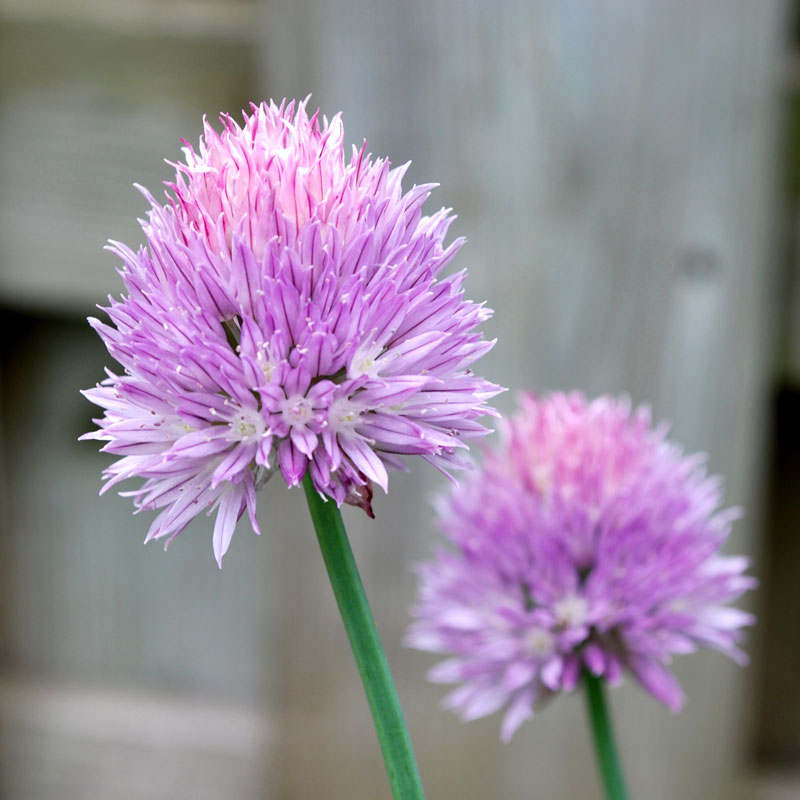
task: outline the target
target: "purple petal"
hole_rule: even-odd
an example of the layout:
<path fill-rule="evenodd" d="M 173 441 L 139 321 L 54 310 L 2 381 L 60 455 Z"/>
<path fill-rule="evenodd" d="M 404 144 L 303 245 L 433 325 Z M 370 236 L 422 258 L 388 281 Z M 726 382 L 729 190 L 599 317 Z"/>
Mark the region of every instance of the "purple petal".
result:
<path fill-rule="evenodd" d="M 221 570 L 222 564 L 222 559 L 229 547 L 237 521 L 244 508 L 243 491 L 239 488 L 230 487 L 222 493 L 217 513 L 213 534 L 213 545 L 214 555 Z"/>

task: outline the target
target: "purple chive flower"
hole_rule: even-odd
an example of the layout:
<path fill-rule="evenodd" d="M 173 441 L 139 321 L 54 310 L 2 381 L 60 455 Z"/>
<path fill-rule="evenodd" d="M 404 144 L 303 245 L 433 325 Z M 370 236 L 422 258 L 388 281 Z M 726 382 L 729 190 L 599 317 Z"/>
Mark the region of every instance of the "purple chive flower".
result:
<path fill-rule="evenodd" d="M 603 397 L 591 402 L 575 393 L 523 397 L 521 410 L 503 426 L 501 446 L 486 455 L 484 467 L 439 503 L 439 522 L 452 547 L 419 567 L 420 593 L 406 641 L 413 647 L 452 656 L 431 670 L 432 681 L 462 684 L 444 700 L 467 721 L 506 707 L 501 736 L 507 741 L 539 704 L 561 690 L 573 690 L 584 667 L 614 685 L 629 671 L 647 692 L 676 712 L 681 708 L 684 695 L 667 666 L 672 656 L 707 646 L 723 651 L 741 663 L 747 658 L 736 646 L 742 626 L 754 623 L 753 616 L 725 605 L 756 583 L 744 574 L 748 559 L 719 555 L 737 511 L 721 509 L 721 479 L 706 477 L 701 456 L 685 456 L 665 439 L 666 425 L 652 429 L 647 408 L 632 411 L 628 400 Z"/>
<path fill-rule="evenodd" d="M 225 114 L 219 134 L 207 122 L 197 151 L 187 143 L 164 206 L 140 188 L 152 207 L 141 224 L 148 244 L 136 252 L 114 241 L 109 248 L 124 262 L 120 273 L 129 294 L 105 308 L 112 325 L 90 320 L 123 370 L 84 394 L 106 410 L 97 430 L 82 437 L 107 441 L 102 450 L 122 457 L 106 470 L 104 490 L 130 477 L 144 478 L 144 486 L 130 493 L 138 509 L 162 509 L 145 538 L 173 540 L 199 511 L 216 512 L 212 549 L 220 563 L 245 508 L 256 533 L 255 492 L 277 468 L 292 487 L 309 471 L 317 490 L 337 501 L 360 505 L 371 515 L 372 482 L 387 490 L 387 467 L 403 468 L 402 456 L 419 455 L 443 471 L 460 467 L 465 441 L 488 432 L 477 420 L 498 388 L 472 373 L 468 367 L 494 345 L 475 329 L 491 315 L 487 309 L 462 298 L 464 272 L 438 279 L 463 242 L 443 243 L 452 218 L 447 208 L 425 217 L 420 211 L 434 184 L 415 186 L 404 195 L 401 182 L 408 165 L 391 170 L 388 160 L 373 160 L 363 147 L 345 160 L 340 115 L 329 121 L 293 103 L 254 106 L 241 127 Z"/>

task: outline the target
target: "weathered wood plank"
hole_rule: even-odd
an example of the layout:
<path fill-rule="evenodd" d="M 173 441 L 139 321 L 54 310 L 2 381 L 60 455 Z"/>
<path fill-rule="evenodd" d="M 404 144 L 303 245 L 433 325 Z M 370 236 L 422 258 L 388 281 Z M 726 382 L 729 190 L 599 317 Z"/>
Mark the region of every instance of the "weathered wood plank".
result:
<path fill-rule="evenodd" d="M 440 180 L 442 185 L 431 204 L 453 205 L 461 216 L 453 232 L 470 237 L 458 263 L 471 269 L 468 292 L 497 309 L 490 329 L 500 342 L 480 368 L 513 390 L 579 387 L 591 393 L 628 390 L 636 401 L 651 401 L 658 416 L 674 419 L 674 435 L 689 448 L 710 451 L 710 467 L 728 475 L 728 500 L 748 506 L 749 518 L 739 526 L 731 549 L 752 552 L 756 544 L 766 391 L 776 332 L 772 249 L 783 0 L 607 2 L 437 2 L 337 4 L 307 0 L 264 6 L 265 87 L 275 96 L 307 94 L 327 112 L 344 109 L 347 132 L 398 163 L 414 157 L 410 180 Z M 429 660 L 397 649 L 414 586 L 404 564 L 427 553 L 431 522 L 418 498 L 430 490 L 431 476 L 420 468 L 394 481 L 390 498 L 379 499 L 377 524 L 353 520 L 354 539 L 420 752 L 423 775 L 431 796 L 516 797 L 593 797 L 597 791 L 579 703 L 562 699 L 527 726 L 506 749 L 497 742 L 495 721 L 464 726 L 432 707 L 440 693 L 419 685 Z M 686 711 L 675 719 L 630 687 L 614 693 L 633 796 L 729 798 L 735 792 L 749 676 L 710 653 L 677 663 L 690 700 Z M 293 563 L 292 574 L 305 587 L 301 613 L 307 624 L 286 632 L 321 669 L 294 672 L 287 657 L 284 682 L 284 747 L 298 752 L 315 727 L 313 716 L 294 705 L 313 695 L 322 715 L 346 713 L 358 691 L 345 654 L 334 654 L 314 609 L 329 602 L 326 586 L 306 562 L 314 553 L 304 548 Z M 328 797 L 350 797 L 350 776 L 338 776 L 355 743 L 328 740 L 316 763 Z M 314 796 L 323 786 L 284 761 L 284 796 Z M 504 411 L 512 406 L 511 394 L 499 402 Z"/>
<path fill-rule="evenodd" d="M 255 50 L 251 39 L 252 3 L 16 3 L 6 0 L 0 4 L 0 302 L 3 306 L 2 383 L 2 499 L 0 531 L 4 553 L 0 591 L 1 667 L 48 681 L 23 688 L 4 683 L 0 691 L 0 795 L 13 798 L 77 797 L 262 797 L 268 741 L 254 730 L 266 723 L 272 660 L 267 642 L 274 626 L 267 552 L 254 537 L 246 538 L 222 574 L 213 562 L 208 525 L 188 531 L 167 554 L 141 545 L 148 521 L 132 517 L 129 501 L 111 496 L 96 499 L 103 460 L 94 446 L 75 442 L 96 415 L 77 391 L 97 381 L 110 359 L 85 323 L 56 322 L 38 314 L 83 319 L 108 292 L 119 293 L 121 285 L 103 245 L 109 236 L 136 244 L 142 239 L 136 221 L 147 205 L 130 184 L 136 179 L 158 193 L 160 181 L 171 173 L 162 158 L 180 156 L 180 136 L 197 138 L 203 113 L 241 108 L 253 97 Z M 9 313 L 9 305 L 33 310 L 31 315 Z M 94 690 L 73 690 L 75 679 Z"/>
<path fill-rule="evenodd" d="M 78 13 L 79 3 L 48 15 L 35 14 L 38 3 L 0 7 L 0 300 L 22 307 L 83 314 L 120 287 L 114 261 L 102 248 L 110 237 L 135 244 L 143 238 L 136 220 L 146 211 L 146 203 L 131 184 L 145 184 L 156 196 L 161 196 L 161 182 L 175 173 L 163 160 L 180 158 L 181 137 L 198 138 L 204 113 L 213 119 L 220 110 L 239 112 L 255 94 L 255 50 L 242 17 L 253 5 L 234 2 L 230 18 L 239 18 L 239 28 L 230 25 L 223 4 L 203 3 L 207 14 L 186 13 L 184 30 L 175 25 L 174 15 L 153 13 L 148 19 L 135 11 L 136 4 L 114 2 L 103 12 L 98 2 Z M 210 15 L 212 5 L 216 6 L 217 26 Z"/>
<path fill-rule="evenodd" d="M 5 676 L 0 683 L 0 796 L 13 800 L 108 800 L 173 800 L 177 797 L 211 800 L 222 798 L 253 800 L 263 798 L 264 775 L 269 769 L 263 754 L 269 750 L 269 732 L 264 716 L 255 710 L 216 705 L 201 697 L 71 685 L 15 680 Z"/>

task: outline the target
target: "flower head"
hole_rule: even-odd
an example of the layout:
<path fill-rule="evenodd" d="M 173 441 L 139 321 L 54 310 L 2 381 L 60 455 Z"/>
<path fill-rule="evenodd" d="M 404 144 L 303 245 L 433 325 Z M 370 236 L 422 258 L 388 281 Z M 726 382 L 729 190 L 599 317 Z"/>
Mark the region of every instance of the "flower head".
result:
<path fill-rule="evenodd" d="M 714 647 L 743 662 L 746 656 L 736 647 L 741 627 L 754 621 L 750 615 L 725 605 L 755 583 L 744 574 L 747 559 L 719 555 L 737 512 L 721 509 L 721 480 L 705 476 L 700 456 L 686 457 L 665 439 L 665 425 L 652 430 L 648 409 L 631 410 L 628 400 L 602 397 L 589 403 L 578 393 L 523 397 L 521 410 L 503 428 L 502 445 L 486 455 L 484 467 L 440 503 L 439 522 L 452 547 L 419 567 L 420 593 L 407 639 L 410 646 L 452 656 L 431 670 L 432 681 L 461 684 L 444 701 L 467 721 L 506 708 L 501 734 L 507 741 L 538 704 L 560 691 L 574 689 L 584 668 L 614 684 L 627 670 L 643 688 L 674 711 L 681 707 L 684 696 L 667 666 L 673 654 L 688 653 L 700 646 Z"/>
<path fill-rule="evenodd" d="M 443 470 L 463 465 L 457 452 L 486 430 L 477 420 L 498 388 L 471 373 L 469 366 L 493 346 L 476 329 L 491 313 L 461 296 L 465 272 L 438 278 L 463 242 L 443 243 L 451 218 L 448 208 L 426 217 L 420 210 L 434 185 L 415 186 L 405 194 L 400 184 L 407 166 L 391 169 L 388 160 L 372 160 L 363 147 L 345 160 L 341 120 L 307 116 L 304 103 L 254 106 L 241 127 L 225 114 L 220 134 L 208 122 L 197 150 L 187 144 L 164 206 L 142 189 L 152 208 L 142 226 L 148 244 L 136 252 L 114 241 L 110 248 L 124 262 L 120 271 L 128 293 L 105 308 L 112 324 L 90 320 L 123 370 L 84 394 L 106 410 L 99 429 L 85 436 L 108 442 L 102 449 L 122 457 L 106 470 L 106 489 L 131 476 L 145 479 L 143 487 L 130 493 L 139 509 L 161 509 L 146 538 L 172 540 L 200 510 L 217 511 L 212 545 L 219 561 L 227 549 L 237 520 L 247 510 L 256 532 L 255 491 L 277 469 L 292 487 L 309 471 L 316 489 L 339 503 L 354 502 L 370 512 L 371 484 L 387 488 L 387 467 L 403 467 L 400 456 L 419 455 Z"/>

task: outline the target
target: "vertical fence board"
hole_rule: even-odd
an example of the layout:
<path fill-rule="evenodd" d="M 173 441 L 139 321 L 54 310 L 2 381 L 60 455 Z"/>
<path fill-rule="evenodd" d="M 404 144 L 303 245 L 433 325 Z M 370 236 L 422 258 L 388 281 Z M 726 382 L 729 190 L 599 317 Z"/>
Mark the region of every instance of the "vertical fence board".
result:
<path fill-rule="evenodd" d="M 579 387 L 591 393 L 629 391 L 635 401 L 651 401 L 657 416 L 674 419 L 674 435 L 690 449 L 709 450 L 711 469 L 728 475 L 728 501 L 747 505 L 752 513 L 737 529 L 733 549 L 751 551 L 756 544 L 764 404 L 774 337 L 771 248 L 783 1 L 581 2 L 356 2 L 345 5 L 308 0 L 265 6 L 263 48 L 265 86 L 276 97 L 314 94 L 313 102 L 329 113 L 344 108 L 346 130 L 354 143 L 366 135 L 371 150 L 401 163 L 412 157 L 411 181 L 438 180 L 442 184 L 429 205 L 453 205 L 460 216 L 454 232 L 469 237 L 458 264 L 469 267 L 468 296 L 488 300 L 498 313 L 488 328 L 500 341 L 479 368 L 512 389 Z M 420 464 L 411 475 L 394 479 L 390 497 L 378 499 L 376 524 L 353 519 L 353 538 L 407 709 L 430 796 L 562 798 L 598 796 L 578 698 L 561 699 L 527 725 L 507 748 L 498 744 L 496 719 L 465 726 L 433 707 L 441 691 L 419 685 L 431 660 L 398 648 L 415 585 L 405 564 L 428 553 L 433 524 L 420 498 L 430 492 L 433 478 Z M 629 686 L 614 694 L 633 796 L 729 798 L 737 789 L 745 675 L 720 657 L 705 653 L 676 665 L 689 697 L 688 709 L 676 719 Z M 332 603 L 318 569 L 303 591 L 308 617 L 302 631 L 287 630 L 286 646 L 299 648 L 318 668 L 296 672 L 286 657 L 283 745 L 287 752 L 314 751 L 316 776 L 289 759 L 279 777 L 280 796 L 356 797 L 349 762 L 355 752 L 375 753 L 362 707 L 350 711 L 337 738 L 332 715 L 346 714 L 359 690 L 346 653 L 329 651 L 331 616 L 310 611 Z M 288 570 L 305 578 L 313 548 L 304 546 Z M 306 694 L 318 699 L 312 708 L 294 703 Z M 514 399 L 507 394 L 499 403 L 507 411 Z M 380 797 L 370 783 L 363 796 Z"/>

